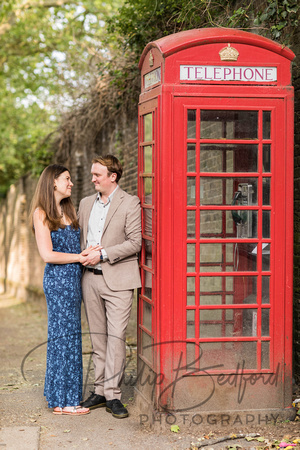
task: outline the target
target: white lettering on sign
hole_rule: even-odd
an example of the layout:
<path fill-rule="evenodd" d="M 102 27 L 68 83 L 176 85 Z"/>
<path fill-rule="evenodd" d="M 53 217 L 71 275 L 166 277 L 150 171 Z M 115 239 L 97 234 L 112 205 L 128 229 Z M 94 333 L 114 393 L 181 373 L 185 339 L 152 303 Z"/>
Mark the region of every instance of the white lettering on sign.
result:
<path fill-rule="evenodd" d="M 258 67 L 236 66 L 206 66 L 184 65 L 180 65 L 180 80 L 185 81 L 240 81 L 261 83 L 277 81 L 277 67 Z"/>
<path fill-rule="evenodd" d="M 161 68 L 159 67 L 148 73 L 144 75 L 144 86 L 146 89 L 150 87 L 155 84 L 159 83 L 161 80 Z"/>

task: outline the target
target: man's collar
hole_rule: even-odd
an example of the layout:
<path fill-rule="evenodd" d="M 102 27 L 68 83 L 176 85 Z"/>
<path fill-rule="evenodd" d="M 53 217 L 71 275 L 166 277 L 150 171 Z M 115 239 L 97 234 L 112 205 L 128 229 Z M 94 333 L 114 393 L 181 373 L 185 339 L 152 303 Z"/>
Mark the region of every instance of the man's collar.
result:
<path fill-rule="evenodd" d="M 108 196 L 108 199 L 106 204 L 111 202 L 116 192 L 119 187 L 118 185 L 117 185 L 113 192 Z M 102 201 L 101 200 L 101 195 L 99 191 L 96 198 L 96 200 Z"/>

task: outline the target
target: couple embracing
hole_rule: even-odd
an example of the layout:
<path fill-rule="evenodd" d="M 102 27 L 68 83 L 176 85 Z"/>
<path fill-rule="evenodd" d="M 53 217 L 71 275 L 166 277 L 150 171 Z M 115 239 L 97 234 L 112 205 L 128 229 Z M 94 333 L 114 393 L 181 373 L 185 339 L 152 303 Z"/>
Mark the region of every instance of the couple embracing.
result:
<path fill-rule="evenodd" d="M 63 166 L 55 164 L 48 166 L 40 177 L 32 203 L 32 224 L 39 252 L 46 264 L 43 285 L 47 303 L 48 321 L 47 361 L 44 395 L 54 414 L 82 415 L 89 413 L 92 408 L 103 407 L 116 418 L 124 418 L 128 416 L 128 412 L 121 401 L 121 384 L 126 363 L 126 353 L 125 336 L 131 310 L 134 289 L 140 287 L 140 278 L 138 262 L 138 254 L 141 248 L 141 211 L 138 197 L 129 195 L 117 185 L 122 175 L 122 167 L 118 159 L 111 154 L 93 159 L 91 172 L 96 194 L 85 198 L 80 202 L 78 217 L 70 197 L 73 184 L 69 170 Z M 81 304 L 82 296 L 88 321 L 92 345 L 95 376 L 94 390 L 88 399 L 82 402 L 82 351 L 81 328 Z"/>

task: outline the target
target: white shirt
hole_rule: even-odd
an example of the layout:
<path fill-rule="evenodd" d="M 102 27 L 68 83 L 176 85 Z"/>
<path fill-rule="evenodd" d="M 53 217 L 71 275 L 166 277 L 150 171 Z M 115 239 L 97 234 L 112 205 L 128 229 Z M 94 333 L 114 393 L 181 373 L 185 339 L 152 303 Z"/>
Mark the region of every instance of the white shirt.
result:
<path fill-rule="evenodd" d="M 109 209 L 112 200 L 115 193 L 118 188 L 118 185 L 110 195 L 109 195 L 106 204 L 102 200 L 99 192 L 96 198 L 90 215 L 88 226 L 86 248 L 90 246 L 101 245 L 101 240 L 103 232 L 105 222 Z M 96 269 L 101 269 L 100 261 L 99 263 L 93 266 L 87 266 Z M 101 251 L 104 260 L 107 259 L 107 254 L 103 248 Z"/>

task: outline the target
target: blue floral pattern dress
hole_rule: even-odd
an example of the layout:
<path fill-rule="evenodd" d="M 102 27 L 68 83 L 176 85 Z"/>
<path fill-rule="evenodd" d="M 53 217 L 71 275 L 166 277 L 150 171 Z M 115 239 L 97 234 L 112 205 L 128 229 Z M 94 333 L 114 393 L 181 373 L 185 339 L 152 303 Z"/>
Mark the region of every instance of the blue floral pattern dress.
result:
<path fill-rule="evenodd" d="M 82 398 L 82 349 L 81 326 L 81 275 L 82 271 L 80 263 L 64 264 L 53 264 L 47 263 L 45 267 L 43 285 L 47 303 L 48 321 L 47 362 L 44 392 L 49 408 L 79 405 Z M 51 231 L 51 236 L 53 247 L 53 251 L 67 253 L 80 253 L 80 229 L 76 230 L 69 225 L 56 231 Z"/>

